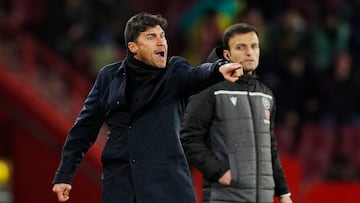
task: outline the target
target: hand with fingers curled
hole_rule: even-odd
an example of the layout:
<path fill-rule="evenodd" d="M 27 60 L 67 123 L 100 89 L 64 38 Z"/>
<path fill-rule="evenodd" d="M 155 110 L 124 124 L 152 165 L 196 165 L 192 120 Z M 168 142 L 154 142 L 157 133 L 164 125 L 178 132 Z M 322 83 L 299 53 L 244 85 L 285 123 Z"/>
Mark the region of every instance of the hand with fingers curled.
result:
<path fill-rule="evenodd" d="M 73 187 L 69 184 L 63 183 L 58 183 L 53 185 L 52 191 L 57 194 L 58 201 L 60 202 L 64 202 L 69 200 L 70 196 L 70 192 L 72 188 Z"/>
<path fill-rule="evenodd" d="M 241 64 L 237 63 L 227 63 L 225 64 L 220 66 L 219 68 L 219 72 L 222 73 L 222 74 L 224 78 L 225 79 L 231 82 L 235 82 L 237 80 L 244 74 L 243 72 L 243 68 Z"/>

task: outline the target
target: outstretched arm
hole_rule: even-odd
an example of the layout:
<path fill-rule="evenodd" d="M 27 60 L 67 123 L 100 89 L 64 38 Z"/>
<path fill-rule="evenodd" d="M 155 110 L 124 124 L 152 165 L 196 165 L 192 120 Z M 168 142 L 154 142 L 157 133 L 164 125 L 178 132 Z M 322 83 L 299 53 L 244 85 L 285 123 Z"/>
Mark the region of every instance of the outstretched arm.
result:
<path fill-rule="evenodd" d="M 200 66 L 192 67 L 184 58 L 178 57 L 171 57 L 169 60 L 169 68 L 171 72 L 172 76 L 171 82 L 175 83 L 175 85 L 181 95 L 187 97 L 194 94 L 198 93 L 203 90 L 210 86 L 222 81 L 225 79 L 231 82 L 233 82 L 239 79 L 239 77 L 243 75 L 242 65 L 238 63 L 229 63 L 224 60 L 218 60 L 213 63 L 205 63 L 198 65 Z"/>

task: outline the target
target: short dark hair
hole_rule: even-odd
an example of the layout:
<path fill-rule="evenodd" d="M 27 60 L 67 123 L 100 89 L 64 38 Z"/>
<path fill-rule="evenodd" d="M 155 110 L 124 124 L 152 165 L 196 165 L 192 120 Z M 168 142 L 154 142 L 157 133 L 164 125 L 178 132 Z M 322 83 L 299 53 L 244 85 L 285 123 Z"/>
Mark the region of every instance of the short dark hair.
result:
<path fill-rule="evenodd" d="M 127 21 L 124 32 L 125 45 L 127 46 L 128 41 L 129 42 L 134 42 L 141 32 L 144 32 L 147 28 L 152 27 L 154 27 L 158 25 L 164 30 L 166 29 L 167 25 L 167 20 L 164 18 L 159 14 L 150 14 L 148 13 L 142 12 L 133 16 Z"/>
<path fill-rule="evenodd" d="M 229 40 L 236 34 L 245 34 L 251 32 L 255 32 L 258 38 L 259 38 L 259 34 L 256 28 L 255 27 L 245 23 L 238 23 L 232 25 L 225 30 L 223 37 L 223 46 L 225 49 L 229 49 Z"/>

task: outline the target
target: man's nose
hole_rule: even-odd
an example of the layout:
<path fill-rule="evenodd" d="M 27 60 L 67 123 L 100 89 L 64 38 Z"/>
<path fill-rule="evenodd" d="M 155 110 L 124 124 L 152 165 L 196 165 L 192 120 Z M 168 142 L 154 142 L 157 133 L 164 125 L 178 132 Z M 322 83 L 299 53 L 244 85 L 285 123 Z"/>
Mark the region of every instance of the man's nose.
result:
<path fill-rule="evenodd" d="M 166 43 L 166 39 L 164 38 L 158 37 L 156 42 L 158 46 L 159 45 L 165 45 Z"/>
<path fill-rule="evenodd" d="M 254 50 L 250 48 L 247 48 L 245 53 L 247 54 L 245 55 L 251 56 L 253 54 Z"/>

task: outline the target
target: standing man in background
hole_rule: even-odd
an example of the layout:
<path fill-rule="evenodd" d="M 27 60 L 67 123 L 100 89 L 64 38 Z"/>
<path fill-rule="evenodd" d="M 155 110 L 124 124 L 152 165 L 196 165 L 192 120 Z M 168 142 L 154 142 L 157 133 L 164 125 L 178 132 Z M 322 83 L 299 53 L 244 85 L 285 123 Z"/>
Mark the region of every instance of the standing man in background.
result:
<path fill-rule="evenodd" d="M 195 167 L 203 173 L 203 203 L 231 202 L 262 203 L 272 203 L 274 195 L 278 196 L 281 203 L 292 203 L 288 187 L 278 155 L 277 148 L 273 131 L 274 127 L 275 105 L 273 94 L 270 89 L 261 82 L 255 72 L 259 62 L 260 51 L 258 31 L 253 27 L 243 23 L 231 25 L 225 32 L 223 38 L 223 48 L 218 48 L 213 51 L 209 58 L 211 60 L 223 58 L 231 62 L 242 64 L 244 75 L 234 83 L 224 81 L 214 85 L 191 98 L 186 109 L 181 134 L 181 140 L 190 165 Z"/>
<path fill-rule="evenodd" d="M 64 145 L 60 164 L 53 181 L 53 191 L 61 203 L 68 200 L 76 168 L 85 154 L 95 141 L 101 126 L 105 122 L 109 127 L 108 137 L 101 159 L 103 166 L 101 203 L 195 203 L 195 197 L 185 156 L 182 149 L 179 137 L 184 99 L 201 90 L 224 79 L 234 82 L 242 75 L 241 65 L 234 63 L 223 64 L 221 60 L 214 63 L 203 64 L 196 68 L 192 68 L 186 60 L 180 57 L 167 57 L 168 46 L 164 31 L 167 25 L 167 21 L 159 15 L 140 13 L 130 18 L 125 27 L 124 35 L 128 51 L 127 55 L 123 61 L 107 65 L 100 72 L 86 100 L 82 109 L 69 133 Z"/>

